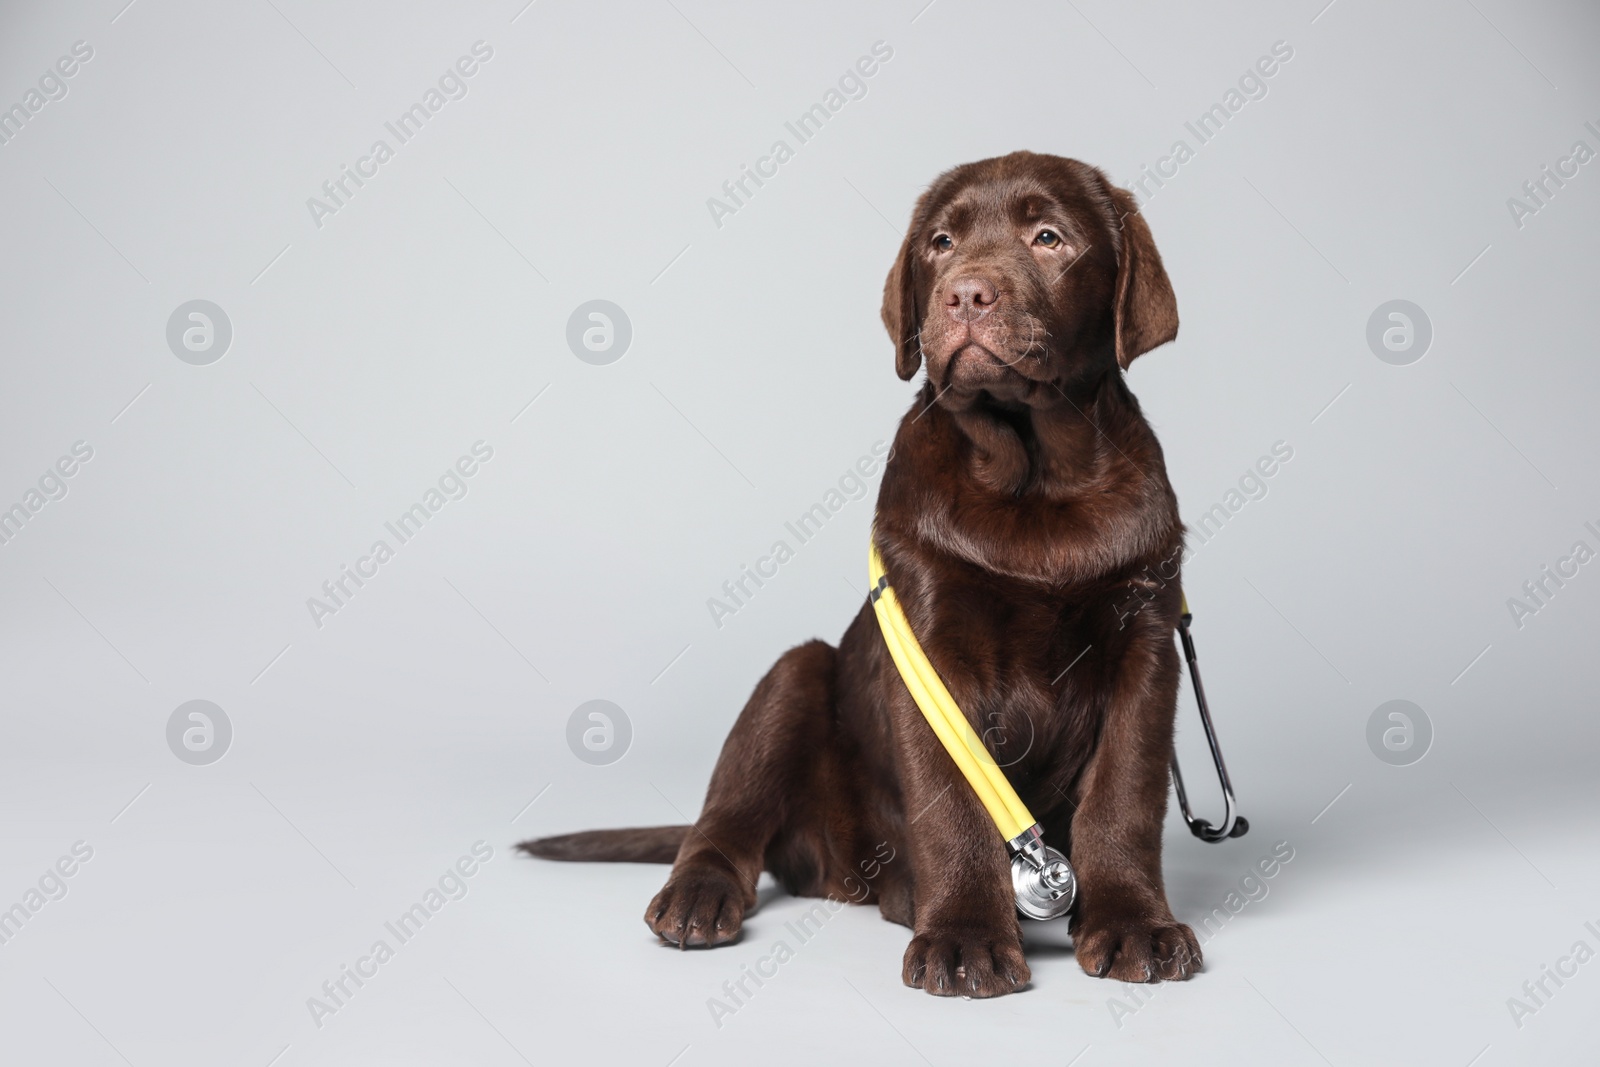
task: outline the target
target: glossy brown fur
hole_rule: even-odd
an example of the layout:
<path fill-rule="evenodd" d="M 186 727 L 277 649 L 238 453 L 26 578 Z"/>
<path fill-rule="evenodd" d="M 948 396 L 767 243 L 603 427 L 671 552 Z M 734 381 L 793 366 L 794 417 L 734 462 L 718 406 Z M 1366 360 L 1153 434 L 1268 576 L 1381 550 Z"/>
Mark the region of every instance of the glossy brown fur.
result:
<path fill-rule="evenodd" d="M 1201 965 L 1194 934 L 1170 914 L 1159 866 L 1179 667 L 1174 645 L 1182 530 L 1159 445 L 1122 377 L 1131 360 L 1177 334 L 1176 304 L 1150 235 L 1131 198 L 1090 166 L 1057 157 L 1019 153 L 950 170 L 921 197 L 885 289 L 883 312 L 902 379 L 927 366 L 927 381 L 900 425 L 880 489 L 875 531 L 891 582 L 927 655 L 1054 845 L 1070 855 L 1081 889 L 1071 926 L 1077 958 L 1087 972 L 1131 982 L 1186 978 Z M 524 844 L 533 854 L 566 859 L 665 859 L 676 845 L 675 866 L 645 920 L 664 941 L 685 946 L 722 944 L 737 938 L 763 868 L 792 893 L 878 902 L 884 916 L 914 930 L 902 968 L 905 982 L 939 995 L 995 996 L 1029 981 L 1002 838 L 913 702 L 889 658 L 872 609 L 865 603 L 835 649 L 817 640 L 788 651 L 759 684 L 725 743 L 696 826 L 577 834 Z"/>

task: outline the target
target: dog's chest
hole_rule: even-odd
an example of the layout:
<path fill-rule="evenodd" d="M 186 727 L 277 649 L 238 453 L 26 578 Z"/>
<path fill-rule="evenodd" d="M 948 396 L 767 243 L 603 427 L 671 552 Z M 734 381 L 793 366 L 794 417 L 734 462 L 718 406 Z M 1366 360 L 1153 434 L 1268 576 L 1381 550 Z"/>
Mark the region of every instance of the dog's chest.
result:
<path fill-rule="evenodd" d="M 1080 736 L 1101 705 L 1104 639 L 1095 630 L 1105 614 L 1100 602 L 1105 594 L 1042 592 L 986 583 L 944 588 L 921 628 L 924 649 L 958 705 L 1002 765 L 1015 761 L 1045 759 L 1069 738 Z"/>

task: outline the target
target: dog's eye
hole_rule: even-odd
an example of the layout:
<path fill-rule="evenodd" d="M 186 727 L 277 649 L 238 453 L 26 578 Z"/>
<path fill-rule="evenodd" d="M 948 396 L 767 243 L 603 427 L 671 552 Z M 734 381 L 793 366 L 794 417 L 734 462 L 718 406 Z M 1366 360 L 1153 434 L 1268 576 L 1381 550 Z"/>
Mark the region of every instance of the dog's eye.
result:
<path fill-rule="evenodd" d="M 1054 230 L 1044 229 L 1039 232 L 1035 239 L 1035 243 L 1048 248 L 1058 247 L 1063 243 L 1061 237 Z"/>
<path fill-rule="evenodd" d="M 932 242 L 934 248 L 939 251 L 951 251 L 954 247 L 954 243 L 951 237 L 947 234 L 936 234 Z"/>

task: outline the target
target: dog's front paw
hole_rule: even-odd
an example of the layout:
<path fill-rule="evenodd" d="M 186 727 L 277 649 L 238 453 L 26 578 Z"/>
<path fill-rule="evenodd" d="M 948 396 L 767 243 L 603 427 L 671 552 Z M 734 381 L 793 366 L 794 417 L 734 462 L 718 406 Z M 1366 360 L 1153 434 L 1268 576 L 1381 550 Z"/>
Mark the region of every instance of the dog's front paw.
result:
<path fill-rule="evenodd" d="M 747 890 L 739 884 L 736 875 L 722 867 L 709 864 L 695 864 L 674 871 L 666 884 L 650 903 L 645 915 L 646 924 L 665 942 L 682 947 L 712 947 L 733 941 L 739 936 L 746 907 Z"/>
<path fill-rule="evenodd" d="M 1134 913 L 1097 918 L 1089 914 L 1076 924 L 1073 934 L 1076 958 L 1086 974 L 1131 983 L 1186 980 L 1202 968 L 1202 955 L 1197 939 L 1189 926 L 1162 915 Z"/>
<path fill-rule="evenodd" d="M 1031 977 L 1019 937 L 1015 932 L 996 935 L 977 931 L 919 932 L 913 938 L 904 955 L 902 979 L 906 985 L 922 989 L 933 995 L 984 998 L 1012 993 L 1026 986 Z"/>

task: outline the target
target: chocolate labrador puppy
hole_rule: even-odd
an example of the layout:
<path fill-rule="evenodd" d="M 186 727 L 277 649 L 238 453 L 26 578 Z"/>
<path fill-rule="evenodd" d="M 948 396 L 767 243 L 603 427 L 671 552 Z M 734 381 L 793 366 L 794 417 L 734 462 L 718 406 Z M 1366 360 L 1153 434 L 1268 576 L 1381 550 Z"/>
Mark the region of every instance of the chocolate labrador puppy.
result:
<path fill-rule="evenodd" d="M 926 380 L 898 430 L 878 494 L 875 533 L 892 584 L 929 659 L 1055 846 L 1068 854 L 1081 886 L 1070 929 L 1084 971 L 1127 982 L 1187 979 L 1202 959 L 1192 929 L 1176 921 L 1165 898 L 1160 859 L 1180 664 L 1174 643 L 1183 529 L 1158 442 L 1123 377 L 1132 360 L 1177 335 L 1176 300 L 1149 230 L 1131 195 L 1077 160 L 1022 152 L 953 168 L 921 195 L 885 287 L 881 317 L 894 343 L 896 373 L 909 381 L 925 363 Z M 685 947 L 722 945 L 737 938 L 764 869 L 792 894 L 877 902 L 885 918 L 912 927 L 902 980 L 935 995 L 997 996 L 1029 982 L 1003 839 L 910 696 L 888 653 L 872 608 L 865 603 L 836 648 L 816 640 L 785 652 L 757 686 L 725 742 L 696 825 L 578 833 L 523 843 L 524 851 L 550 859 L 673 862 L 670 876 L 644 918 L 664 941 Z"/>

